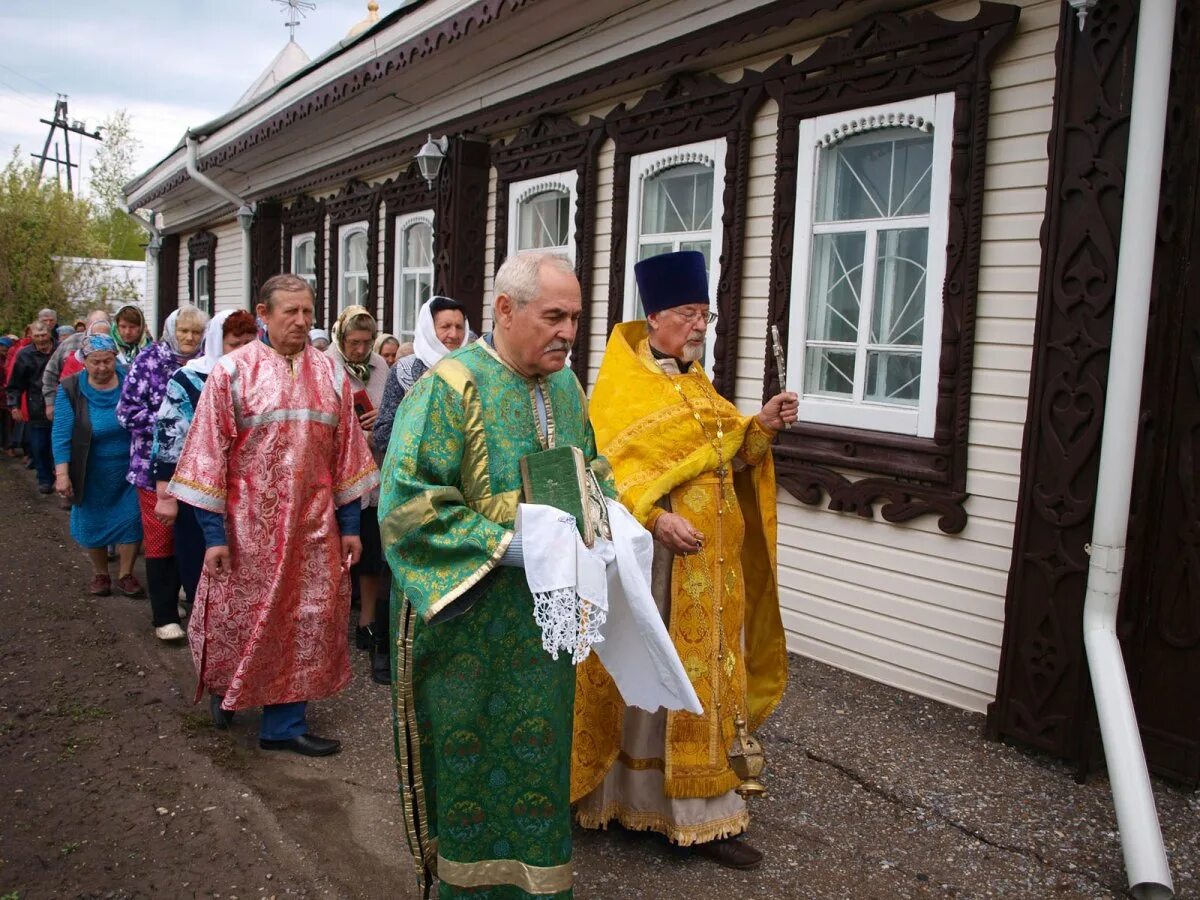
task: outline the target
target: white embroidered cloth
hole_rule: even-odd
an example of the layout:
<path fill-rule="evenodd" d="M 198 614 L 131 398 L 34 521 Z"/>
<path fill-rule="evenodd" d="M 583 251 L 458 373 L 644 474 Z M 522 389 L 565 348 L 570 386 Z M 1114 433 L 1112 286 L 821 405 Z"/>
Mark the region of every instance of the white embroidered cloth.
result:
<path fill-rule="evenodd" d="M 650 589 L 653 539 L 620 503 L 606 500 L 613 537 L 611 542 L 598 535 L 592 550 L 583 545 L 572 516 L 550 506 L 520 504 L 516 524 L 521 534 L 526 578 L 534 598 L 534 615 L 543 635 L 543 647 L 556 659 L 559 651 L 571 651 L 573 664 L 581 663 L 594 648 L 627 704 L 653 712 L 661 707 L 701 714 L 702 707 L 654 602 Z"/>

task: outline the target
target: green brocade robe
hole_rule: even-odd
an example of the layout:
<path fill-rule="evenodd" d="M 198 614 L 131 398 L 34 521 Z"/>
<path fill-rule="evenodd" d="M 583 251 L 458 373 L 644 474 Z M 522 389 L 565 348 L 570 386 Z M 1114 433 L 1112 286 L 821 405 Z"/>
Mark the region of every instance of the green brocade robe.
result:
<path fill-rule="evenodd" d="M 439 897 L 570 897 L 572 883 L 569 787 L 575 672 L 567 653 L 553 660 L 543 647 L 523 569 L 497 565 L 510 542 L 521 491 L 520 458 L 542 449 L 533 382 L 510 369 L 483 340 L 448 355 L 413 387 L 402 402 L 384 465 L 379 511 L 384 548 L 394 576 L 394 686 L 396 754 L 408 838 L 422 886 L 439 879 Z M 573 373 L 566 369 L 540 381 L 546 402 L 550 446 L 579 446 L 608 494 L 614 494 L 610 469 L 597 455 L 583 390 Z"/>

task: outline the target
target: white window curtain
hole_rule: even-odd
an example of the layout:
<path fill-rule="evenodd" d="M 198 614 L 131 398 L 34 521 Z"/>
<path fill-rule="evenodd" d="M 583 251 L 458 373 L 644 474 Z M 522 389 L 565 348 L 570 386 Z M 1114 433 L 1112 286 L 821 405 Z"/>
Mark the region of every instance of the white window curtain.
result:
<path fill-rule="evenodd" d="M 316 294 L 316 242 L 314 233 L 293 236 L 292 245 L 291 273 L 305 279 Z"/>
<path fill-rule="evenodd" d="M 417 316 L 421 305 L 432 296 L 434 271 L 433 238 L 434 213 L 431 209 L 422 212 L 400 216 L 396 220 L 396 241 L 394 317 L 394 333 L 402 343 L 414 340 Z"/>
<path fill-rule="evenodd" d="M 368 232 L 366 223 L 357 223 L 342 227 L 340 233 L 340 245 L 339 260 L 340 276 L 339 309 L 344 309 L 352 305 L 360 305 L 372 309 L 369 294 L 369 263 Z"/>

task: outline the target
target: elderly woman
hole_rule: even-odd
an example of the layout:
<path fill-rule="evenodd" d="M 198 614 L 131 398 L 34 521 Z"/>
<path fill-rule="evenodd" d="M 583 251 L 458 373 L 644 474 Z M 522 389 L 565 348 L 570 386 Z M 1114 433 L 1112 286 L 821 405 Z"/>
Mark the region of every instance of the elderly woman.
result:
<path fill-rule="evenodd" d="M 70 531 L 74 540 L 87 550 L 94 571 L 88 592 L 99 597 L 110 594 L 113 587 L 108 567 L 107 546 L 116 544 L 119 561 L 117 589 L 128 597 L 142 596 L 142 588 L 133 573 L 138 543 L 143 535 L 135 488 L 125 480 L 130 454 L 130 436 L 117 422 L 116 409 L 121 392 L 122 376 L 117 365 L 117 346 L 110 336 L 92 334 L 85 337 L 81 348 L 84 370 L 66 378 L 57 390 L 52 437 L 57 493 L 71 500 Z"/>
<path fill-rule="evenodd" d="M 82 344 L 77 350 L 68 354 L 62 364 L 59 375 L 60 384 L 68 378 L 80 372 L 85 368 L 84 361 L 84 348 Z M 86 334 L 92 335 L 110 336 L 111 324 L 105 317 L 94 320 L 91 324 L 86 326 Z M 122 362 L 119 347 L 117 353 L 117 366 L 123 372 L 127 370 L 127 365 Z"/>
<path fill-rule="evenodd" d="M 309 339 L 311 344 L 315 349 L 326 352 L 330 346 L 330 335 L 325 329 L 319 328 L 312 328 L 309 333 Z"/>
<path fill-rule="evenodd" d="M 375 342 L 374 348 L 374 352 L 383 358 L 389 370 L 395 364 L 400 346 L 400 342 L 394 335 L 387 333 L 380 333 Z"/>
<path fill-rule="evenodd" d="M 173 476 L 205 382 L 220 358 L 254 340 L 258 334 L 254 315 L 244 310 L 227 310 L 216 315 L 205 330 L 204 353 L 176 371 L 169 380 L 157 417 L 151 454 L 151 476 L 156 485 L 157 499 L 155 513 L 160 522 L 174 526 L 174 540 L 178 569 L 189 607 L 194 603 L 205 551 L 203 533 L 193 507 L 180 503 L 165 491 Z"/>
<path fill-rule="evenodd" d="M 449 352 L 463 346 L 469 331 L 465 308 L 455 300 L 441 296 L 434 296 L 423 305 L 418 314 L 413 354 L 399 358 L 392 368 L 392 377 L 388 378 L 373 435 L 374 445 L 380 456 L 386 453 L 397 408 L 401 400 L 423 374 Z"/>
<path fill-rule="evenodd" d="M 382 357 L 371 350 L 376 337 L 376 321 L 363 306 L 350 306 L 341 313 L 333 329 L 331 345 L 325 352 L 346 370 L 354 397 L 354 405 L 369 443 L 389 370 Z M 380 590 L 380 577 L 385 570 L 377 516 L 379 493 L 377 488 L 362 499 L 361 529 L 362 555 L 351 571 L 359 583 L 360 597 L 359 623 L 356 632 L 356 647 L 372 651 L 372 676 L 379 683 L 390 683 L 390 651 L 380 638 L 386 639 L 386 621 L 377 621 L 376 608 Z M 382 455 L 373 450 L 376 463 L 381 463 Z M 381 655 L 387 660 L 387 665 L 377 664 Z"/>
<path fill-rule="evenodd" d="M 168 316 L 161 339 L 139 353 L 125 381 L 117 411 L 118 420 L 130 433 L 132 440 L 127 480 L 137 488 L 143 528 L 146 568 L 154 625 L 158 629 L 171 625 L 179 626 L 178 597 L 181 584 L 174 548 L 172 529 L 155 516 L 156 490 L 150 467 L 154 428 L 169 379 L 180 368 L 199 354 L 208 316 L 193 305 L 185 305 Z"/>

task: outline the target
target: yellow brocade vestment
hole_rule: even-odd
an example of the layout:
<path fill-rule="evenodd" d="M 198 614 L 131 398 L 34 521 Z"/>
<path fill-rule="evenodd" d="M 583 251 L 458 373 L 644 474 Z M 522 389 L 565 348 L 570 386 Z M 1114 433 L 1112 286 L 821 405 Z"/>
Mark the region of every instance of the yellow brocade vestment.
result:
<path fill-rule="evenodd" d="M 658 504 L 664 499 L 706 537 L 701 552 L 673 558 L 668 629 L 706 713 L 699 715 L 678 711 L 668 712 L 662 786 L 667 797 L 716 797 L 740 783 L 726 759 L 739 713 L 754 731 L 782 699 L 788 666 L 776 584 L 776 496 L 770 432 L 717 394 L 699 364 L 680 375 L 667 375 L 650 354 L 645 321 L 618 324 L 609 341 L 590 406 L 598 449 L 612 465 L 621 501 L 649 530 L 663 510 Z M 577 670 L 571 800 L 576 801 L 598 787 L 621 750 L 624 703 L 595 653 Z"/>

